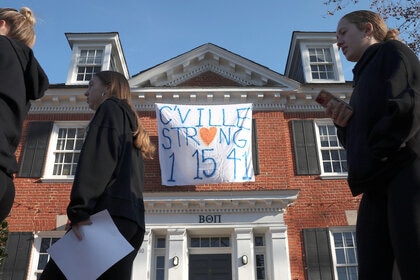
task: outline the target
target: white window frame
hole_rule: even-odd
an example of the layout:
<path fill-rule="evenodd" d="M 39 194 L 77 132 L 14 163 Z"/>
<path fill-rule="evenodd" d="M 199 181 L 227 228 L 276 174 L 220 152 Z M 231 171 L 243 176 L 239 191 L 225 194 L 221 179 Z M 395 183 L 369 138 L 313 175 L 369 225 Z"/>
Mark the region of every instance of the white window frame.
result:
<path fill-rule="evenodd" d="M 318 154 L 320 168 L 321 172 L 320 177 L 324 179 L 324 178 L 329 179 L 341 179 L 347 177 L 348 173 L 346 172 L 325 172 L 324 170 L 324 166 L 322 156 L 322 151 L 325 149 L 321 147 L 321 141 L 319 131 L 319 126 L 333 126 L 335 127 L 331 119 L 319 119 L 314 121 L 315 129 L 314 127 L 316 137 Z M 344 147 L 343 149 L 340 144 L 341 149 L 339 149 L 344 151 Z M 331 150 L 336 150 L 336 148 L 332 148 Z M 339 141 L 337 137 L 337 142 L 339 143 Z"/>
<path fill-rule="evenodd" d="M 34 235 L 34 241 L 32 246 L 29 265 L 28 272 L 27 280 L 37 280 L 37 273 L 42 273 L 42 270 L 38 270 L 38 265 L 40 253 L 42 239 L 45 238 L 60 238 L 65 235 L 65 231 L 43 231 L 35 234 Z"/>
<path fill-rule="evenodd" d="M 74 175 L 53 175 L 55 156 L 56 146 L 58 137 L 58 133 L 60 128 L 87 128 L 89 121 L 71 121 L 67 122 L 55 122 L 51 134 L 47 154 L 43 177 L 40 179 L 44 182 L 70 182 L 74 180 Z"/>
<path fill-rule="evenodd" d="M 266 238 L 265 234 L 254 234 L 254 240 L 255 260 L 255 276 L 258 280 L 258 275 L 257 271 L 258 267 L 257 262 L 257 255 L 263 255 L 264 260 L 263 267 L 262 265 L 264 272 L 264 278 L 262 279 L 268 279 L 267 274 L 267 263 L 266 244 Z M 263 244 L 262 246 L 256 246 L 255 242 L 255 238 L 262 238 Z"/>
<path fill-rule="evenodd" d="M 168 271 L 166 257 L 166 251 L 168 247 L 168 238 L 167 238 L 163 235 L 155 235 L 153 241 L 153 250 L 152 271 L 152 275 L 151 279 L 156 280 L 157 278 L 157 268 L 158 270 L 157 263 L 157 258 L 159 257 L 163 257 L 164 259 L 164 267 L 158 269 L 163 270 L 164 275 L 163 275 L 166 280 Z M 164 239 L 165 241 L 165 246 L 163 247 L 157 247 L 158 241 L 158 239 Z"/>
<path fill-rule="evenodd" d="M 86 85 L 90 82 L 88 80 L 84 81 L 77 81 L 77 77 L 79 66 L 79 61 L 81 54 L 83 50 L 102 50 L 102 60 L 99 66 L 101 67 L 101 71 L 104 70 L 109 69 L 110 65 L 110 61 L 112 46 L 111 44 L 102 45 L 92 44 L 74 44 L 73 49 L 70 67 L 68 72 L 66 84 L 79 85 Z"/>
<path fill-rule="evenodd" d="M 355 226 L 348 226 L 344 227 L 335 227 L 329 228 L 330 241 L 332 260 L 333 258 L 334 274 L 334 279 L 339 279 L 338 277 L 338 273 L 337 268 L 340 267 L 350 267 L 355 266 L 356 268 L 356 274 L 357 272 L 357 266 L 358 266 L 356 249 L 357 249 L 356 243 Z M 334 233 L 349 233 L 347 232 L 353 233 L 354 240 L 353 245 L 355 246 L 351 247 L 345 247 L 349 250 L 351 250 L 351 248 L 354 248 L 354 252 L 356 259 L 356 263 L 354 264 L 347 263 L 345 264 L 338 264 L 337 261 L 336 249 L 334 239 Z"/>
<path fill-rule="evenodd" d="M 336 44 L 326 43 L 302 43 L 301 46 L 302 61 L 304 70 L 305 79 L 307 83 L 330 83 L 345 82 L 344 74 L 341 66 L 341 62 L 338 48 Z M 311 48 L 316 48 L 329 49 L 331 54 L 333 70 L 334 75 L 334 79 L 312 79 L 311 61 L 310 63 L 309 49 L 313 49 Z"/>

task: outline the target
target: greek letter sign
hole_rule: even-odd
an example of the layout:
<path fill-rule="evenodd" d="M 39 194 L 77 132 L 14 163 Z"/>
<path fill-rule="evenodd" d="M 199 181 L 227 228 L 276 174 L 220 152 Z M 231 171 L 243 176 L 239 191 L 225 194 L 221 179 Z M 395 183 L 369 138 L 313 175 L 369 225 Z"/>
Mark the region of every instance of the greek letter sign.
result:
<path fill-rule="evenodd" d="M 187 105 L 165 104 L 155 104 L 158 130 L 159 156 L 162 184 L 167 186 L 186 185 L 213 184 L 228 182 L 242 182 L 255 180 L 252 162 L 252 104 L 220 105 Z"/>

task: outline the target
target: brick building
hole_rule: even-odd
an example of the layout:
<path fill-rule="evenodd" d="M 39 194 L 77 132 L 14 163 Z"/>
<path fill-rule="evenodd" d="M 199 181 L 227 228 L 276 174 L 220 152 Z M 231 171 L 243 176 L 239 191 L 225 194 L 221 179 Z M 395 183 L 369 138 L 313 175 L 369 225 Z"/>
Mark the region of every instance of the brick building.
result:
<path fill-rule="evenodd" d="M 43 99 L 34 102 L 24 126 L 24 132 L 17 154 L 21 168 L 15 179 L 16 199 L 8 220 L 10 233 L 7 248 L 9 255 L 0 270 L 1 279 L 36 279 L 49 257 L 46 249 L 65 233 L 66 211 L 75 168 L 86 128 L 93 113 L 87 106 L 84 94 L 92 74 L 100 70 L 112 69 L 121 72 L 129 79 L 133 101 L 152 140 L 158 145 L 157 117 L 154 103 L 198 105 L 252 104 L 252 159 L 255 181 L 173 186 L 162 185 L 159 157 L 146 162 L 145 204 L 147 229 L 144 242 L 134 263 L 133 279 L 254 279 L 293 280 L 316 279 L 356 279 L 357 261 L 355 257 L 354 228 L 359 197 L 352 197 L 346 182 L 346 157 L 337 140 L 335 128 L 314 99 L 320 89 L 326 89 L 347 102 L 351 92 L 351 83 L 345 82 L 334 32 L 293 32 L 285 73 L 280 74 L 210 42 L 134 75 L 129 75 L 118 33 L 66 33 L 72 54 L 66 83 L 51 85 Z"/>

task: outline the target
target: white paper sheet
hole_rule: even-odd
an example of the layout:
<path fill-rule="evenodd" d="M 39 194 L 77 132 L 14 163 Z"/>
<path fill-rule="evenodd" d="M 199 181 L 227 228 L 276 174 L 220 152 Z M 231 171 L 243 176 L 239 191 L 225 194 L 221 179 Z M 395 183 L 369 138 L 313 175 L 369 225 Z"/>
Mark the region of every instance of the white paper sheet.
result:
<path fill-rule="evenodd" d="M 71 230 L 64 236 L 50 247 L 47 251 L 65 275 L 68 280 L 92 280 L 96 279 L 104 272 L 114 264 L 128 254 L 134 249 L 122 235 L 118 230 L 107 210 L 104 210 L 90 217 L 92 224 L 80 227 L 83 239 L 79 241 Z"/>

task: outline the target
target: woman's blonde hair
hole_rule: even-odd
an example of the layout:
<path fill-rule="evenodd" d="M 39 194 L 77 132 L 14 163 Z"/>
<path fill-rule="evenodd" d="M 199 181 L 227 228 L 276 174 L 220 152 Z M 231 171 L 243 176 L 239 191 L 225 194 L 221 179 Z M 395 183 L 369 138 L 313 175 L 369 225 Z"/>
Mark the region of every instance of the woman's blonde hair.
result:
<path fill-rule="evenodd" d="M 154 144 L 151 141 L 149 136 L 145 130 L 137 113 L 132 104 L 131 100 L 131 96 L 130 87 L 128 82 L 126 78 L 120 73 L 113 71 L 102 71 L 95 74 L 95 76 L 101 80 L 105 86 L 109 87 L 109 95 L 126 101 L 131 108 L 136 118 L 137 130 L 133 132 L 134 138 L 134 144 L 138 149 L 142 151 L 143 158 L 148 159 L 153 159 L 154 154 L 156 149 Z"/>
<path fill-rule="evenodd" d="M 396 29 L 388 29 L 386 24 L 382 17 L 378 14 L 374 12 L 366 10 L 360 10 L 351 12 L 342 17 L 351 23 L 355 24 L 359 30 L 364 31 L 366 23 L 371 23 L 373 26 L 373 35 L 375 39 L 381 42 L 388 40 L 399 40 L 398 36 L 400 32 Z"/>
<path fill-rule="evenodd" d="M 0 20 L 5 20 L 9 27 L 9 31 L 7 35 L 9 37 L 20 41 L 27 45 L 28 47 L 32 48 L 35 43 L 36 37 L 35 33 L 34 26 L 36 22 L 35 17 L 32 11 L 27 7 L 22 7 L 19 11 L 9 8 L 0 8 Z"/>

